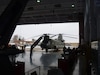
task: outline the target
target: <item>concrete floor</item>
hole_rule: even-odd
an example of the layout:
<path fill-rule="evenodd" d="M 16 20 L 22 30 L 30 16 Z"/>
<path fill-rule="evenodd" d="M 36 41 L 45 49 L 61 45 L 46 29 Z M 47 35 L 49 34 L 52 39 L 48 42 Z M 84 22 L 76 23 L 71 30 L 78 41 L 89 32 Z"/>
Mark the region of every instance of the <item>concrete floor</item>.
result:
<path fill-rule="evenodd" d="M 31 58 L 30 57 L 30 53 L 31 52 L 27 51 L 25 53 L 17 55 L 16 61 L 26 62 L 25 63 L 25 71 L 26 75 L 30 74 L 31 72 L 36 71 L 38 75 L 47 75 L 48 73 L 47 74 L 48 70 L 55 68 L 59 67 L 58 66 L 58 59 L 61 58 L 62 51 L 57 52 L 53 52 L 51 51 L 47 53 L 44 51 L 40 51 L 42 50 L 38 51 L 33 51 L 33 54 Z M 77 65 L 76 63 L 74 70 L 72 74 L 75 75 L 79 75 L 79 61 L 77 61 Z"/>

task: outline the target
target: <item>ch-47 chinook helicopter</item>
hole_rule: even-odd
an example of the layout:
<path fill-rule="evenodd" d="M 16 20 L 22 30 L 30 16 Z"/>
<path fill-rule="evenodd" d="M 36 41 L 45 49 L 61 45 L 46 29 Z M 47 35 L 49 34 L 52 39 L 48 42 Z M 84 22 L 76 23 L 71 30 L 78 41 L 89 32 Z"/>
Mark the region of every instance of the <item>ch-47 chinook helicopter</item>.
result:
<path fill-rule="evenodd" d="M 53 49 L 53 50 L 57 51 L 58 49 L 62 49 L 65 46 L 65 43 L 62 36 L 63 34 L 57 34 L 52 36 L 50 36 L 51 34 L 44 34 L 40 36 L 31 46 L 31 49 L 30 50 L 32 52 L 32 49 L 39 44 L 40 47 L 42 48 L 42 50 L 45 49 L 47 53 L 48 49 Z M 58 35 L 58 38 L 57 39 L 52 39 L 54 37 Z M 40 41 L 42 40 L 42 42 L 39 44 Z M 70 37 L 70 38 L 75 38 L 75 37 Z M 68 37 L 68 36 L 67 36 Z M 43 39 L 43 40 L 42 39 Z"/>

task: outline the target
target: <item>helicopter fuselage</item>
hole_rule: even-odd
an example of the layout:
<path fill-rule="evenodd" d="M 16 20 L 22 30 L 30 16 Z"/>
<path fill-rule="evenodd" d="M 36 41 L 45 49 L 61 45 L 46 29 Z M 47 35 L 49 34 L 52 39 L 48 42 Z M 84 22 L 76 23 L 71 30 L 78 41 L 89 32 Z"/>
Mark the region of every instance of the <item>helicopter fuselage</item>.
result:
<path fill-rule="evenodd" d="M 64 42 L 63 42 L 59 40 L 58 40 L 54 39 L 56 40 L 49 39 L 47 43 L 43 42 L 42 42 L 40 46 L 41 46 L 42 49 L 62 49 L 64 46 Z"/>

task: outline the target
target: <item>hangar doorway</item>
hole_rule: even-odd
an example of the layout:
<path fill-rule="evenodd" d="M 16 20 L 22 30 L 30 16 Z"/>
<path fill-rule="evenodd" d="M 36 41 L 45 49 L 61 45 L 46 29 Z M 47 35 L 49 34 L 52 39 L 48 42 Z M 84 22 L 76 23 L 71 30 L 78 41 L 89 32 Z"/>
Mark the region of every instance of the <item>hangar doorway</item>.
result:
<path fill-rule="evenodd" d="M 17 26 L 14 32 L 10 41 L 10 43 L 15 44 L 13 43 L 26 44 L 32 44 L 33 42 L 31 41 L 34 41 L 38 39 L 42 34 L 48 34 L 57 35 L 52 38 L 53 39 L 57 39 L 58 38 L 57 34 L 62 34 L 63 36 L 63 38 L 66 44 L 70 44 L 73 48 L 74 45 L 74 47 L 78 47 L 79 43 L 79 22 L 69 22 L 67 23 L 57 23 L 43 24 L 31 24 L 21 25 L 17 25 Z"/>

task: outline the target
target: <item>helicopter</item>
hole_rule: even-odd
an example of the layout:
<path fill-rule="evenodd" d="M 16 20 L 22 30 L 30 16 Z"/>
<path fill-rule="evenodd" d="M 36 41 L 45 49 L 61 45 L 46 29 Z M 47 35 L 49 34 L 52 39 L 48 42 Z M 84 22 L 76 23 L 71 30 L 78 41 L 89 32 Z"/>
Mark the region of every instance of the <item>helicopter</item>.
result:
<path fill-rule="evenodd" d="M 31 49 L 30 50 L 32 52 L 33 48 L 39 44 L 40 47 L 41 47 L 42 50 L 44 50 L 45 48 L 46 52 L 48 52 L 48 49 L 53 49 L 54 51 L 58 51 L 59 49 L 63 49 L 64 46 L 65 46 L 65 42 L 64 42 L 65 40 L 64 41 L 62 36 L 63 34 L 57 34 L 52 36 L 49 36 L 53 34 L 44 34 L 42 35 L 31 45 Z M 57 39 L 52 39 L 53 37 L 58 36 L 58 38 Z M 76 37 L 70 37 L 70 38 L 76 38 Z M 42 42 L 40 44 L 39 43 L 42 40 Z M 66 36 L 67 38 L 68 36 Z M 42 39 L 43 39 L 43 40 Z"/>
<path fill-rule="evenodd" d="M 62 40 L 62 35 L 60 34 L 58 35 L 58 39 L 50 39 L 55 36 L 57 35 L 55 35 L 51 37 L 46 34 L 44 34 L 44 39 L 40 45 L 40 47 L 43 49 L 41 50 L 45 49 L 47 53 L 48 49 L 54 49 L 56 51 L 61 48 L 63 48 L 65 44 L 63 38 Z"/>

